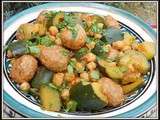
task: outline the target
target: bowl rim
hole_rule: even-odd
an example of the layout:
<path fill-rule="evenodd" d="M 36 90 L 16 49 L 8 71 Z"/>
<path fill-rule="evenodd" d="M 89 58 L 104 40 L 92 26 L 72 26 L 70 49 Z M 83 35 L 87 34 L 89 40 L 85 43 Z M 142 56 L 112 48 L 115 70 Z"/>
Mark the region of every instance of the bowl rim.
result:
<path fill-rule="evenodd" d="M 72 4 L 69 3 L 71 2 L 65 3 L 67 2 L 54 2 L 52 3 L 47 3 L 40 5 L 35 6 L 25 10 L 13 16 L 7 20 L 4 24 L 4 29 L 5 29 L 13 23 L 18 17 L 31 12 L 35 10 L 44 8 L 44 9 L 48 6 L 75 6 L 73 5 L 78 6 L 92 7 L 104 10 L 109 9 L 111 9 L 115 11 L 119 14 L 121 14 L 131 18 L 133 18 L 134 22 L 135 22 L 147 31 L 151 37 L 156 39 L 156 32 L 148 25 L 141 19 L 126 11 L 122 10 L 118 8 L 113 7 L 106 5 L 104 5 L 96 3 L 88 3 L 76 2 L 72 2 Z M 16 101 L 10 96 L 8 94 L 6 91 L 3 91 L 3 98 L 5 103 L 10 107 L 19 113 L 25 116 L 30 117 L 39 117 L 37 118 L 51 117 L 51 116 L 44 114 L 38 112 L 32 109 L 28 108 L 20 103 Z M 132 114 L 132 116 L 137 116 L 143 112 L 144 114 L 144 110 L 146 111 L 154 105 L 155 105 L 156 101 L 156 91 L 148 100 L 138 107 L 136 108 L 121 114 L 112 117 L 129 117 L 130 114 Z M 21 107 L 17 107 L 19 108 L 15 107 L 18 106 L 21 105 Z M 18 108 L 16 110 L 13 108 Z M 56 117 L 55 115 L 54 117 Z M 11 103 L 13 104 L 10 104 Z"/>

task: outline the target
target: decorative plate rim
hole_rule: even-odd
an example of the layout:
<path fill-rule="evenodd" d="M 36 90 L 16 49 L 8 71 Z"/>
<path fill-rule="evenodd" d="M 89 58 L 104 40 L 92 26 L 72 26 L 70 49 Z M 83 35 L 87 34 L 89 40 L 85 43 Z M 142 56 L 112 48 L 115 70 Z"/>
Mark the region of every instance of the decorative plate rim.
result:
<path fill-rule="evenodd" d="M 156 34 L 156 32 L 149 26 L 145 23 L 139 18 L 126 11 L 113 7 L 105 5 L 95 3 L 91 3 L 85 4 L 87 3 L 72 2 L 72 5 L 70 3 L 62 2 L 60 3 L 48 3 L 40 5 L 33 7 L 32 7 L 21 12 L 15 15 L 8 20 L 4 23 L 4 29 L 5 29 L 13 23 L 17 17 L 35 10 L 39 9 L 44 8 L 51 5 L 54 6 L 72 6 L 75 5 L 79 6 L 92 7 L 104 10 L 109 9 L 111 9 L 124 16 L 124 15 L 128 17 L 133 18 L 133 21 L 139 25 L 147 31 L 152 38 L 155 38 Z M 20 103 L 16 101 L 5 91 L 3 91 L 3 98 L 5 103 L 12 108 L 15 108 L 16 105 L 21 105 L 21 107 L 17 107 L 19 108 L 17 110 L 13 109 L 19 113 L 25 115 L 23 116 L 43 118 L 46 117 L 52 117 L 49 115 L 45 115 L 47 114 L 40 113 L 32 109 L 26 107 Z M 140 114 L 144 113 L 144 109 L 145 111 L 149 110 L 146 108 L 150 108 L 154 104 L 156 103 L 156 91 L 148 100 L 136 108 L 135 108 L 131 110 L 117 115 L 112 117 L 130 117 L 130 114 L 132 114 L 132 116 L 140 116 Z M 12 104 L 10 104 L 11 102 L 12 100 Z M 56 117 L 55 115 L 54 117 Z M 26 109 L 23 109 L 24 108 Z"/>

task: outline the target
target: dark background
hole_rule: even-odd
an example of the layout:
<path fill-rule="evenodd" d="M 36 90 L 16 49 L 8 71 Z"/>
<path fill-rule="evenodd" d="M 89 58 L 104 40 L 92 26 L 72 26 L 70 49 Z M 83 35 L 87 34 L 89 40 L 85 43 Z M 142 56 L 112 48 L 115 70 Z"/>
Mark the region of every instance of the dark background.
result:
<path fill-rule="evenodd" d="M 123 9 L 132 13 L 136 15 L 137 16 L 138 16 L 148 23 L 152 24 L 156 24 L 157 10 L 157 6 L 156 2 L 105 2 L 107 3 L 102 2 L 99 4 L 104 4 L 112 6 Z M 3 12 L 4 21 L 8 19 L 10 17 L 24 10 L 25 9 L 30 8 L 30 7 L 42 4 L 45 4 L 41 2 L 25 2 L 27 3 L 18 2 L 20 3 L 16 2 L 7 2 L 3 4 L 4 8 L 3 10 L 4 10 Z"/>

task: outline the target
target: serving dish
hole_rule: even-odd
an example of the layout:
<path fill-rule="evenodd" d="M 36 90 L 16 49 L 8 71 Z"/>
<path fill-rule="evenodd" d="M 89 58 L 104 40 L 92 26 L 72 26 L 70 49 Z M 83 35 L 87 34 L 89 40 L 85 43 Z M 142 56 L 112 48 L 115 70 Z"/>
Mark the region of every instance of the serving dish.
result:
<path fill-rule="evenodd" d="M 91 113 L 73 113 L 75 114 L 70 113 L 50 112 L 41 110 L 32 97 L 33 96 L 27 96 L 21 93 L 12 82 L 10 82 L 7 71 L 7 61 L 5 58 L 5 52 L 4 54 L 3 64 L 4 70 L 4 91 L 3 95 L 5 103 L 7 104 L 16 111 L 28 117 L 60 117 L 58 116 L 65 117 L 134 117 L 138 116 L 148 109 L 153 105 L 156 103 L 156 87 L 155 64 L 155 59 L 154 59 L 150 62 L 151 64 L 151 68 L 150 72 L 148 76 L 146 76 L 146 83 L 145 87 L 140 90 L 136 95 L 130 96 L 129 100 L 124 105 L 114 109 L 106 110 L 101 111 L 103 112 Z M 92 3 L 87 3 L 89 4 L 83 3 L 49 3 L 45 4 L 28 9 L 14 16 L 4 23 L 4 38 L 3 45 L 7 44 L 12 41 L 15 36 L 15 31 L 18 27 L 21 24 L 25 22 L 30 22 L 34 19 L 35 19 L 39 12 L 45 9 L 52 10 L 70 12 L 84 12 L 94 14 L 103 15 L 101 16 L 111 15 L 119 21 L 123 27 L 124 31 L 128 31 L 136 36 L 138 41 L 142 41 L 146 40 L 155 41 L 156 39 L 156 33 L 147 25 L 141 20 L 138 18 L 122 10 L 108 6 Z"/>

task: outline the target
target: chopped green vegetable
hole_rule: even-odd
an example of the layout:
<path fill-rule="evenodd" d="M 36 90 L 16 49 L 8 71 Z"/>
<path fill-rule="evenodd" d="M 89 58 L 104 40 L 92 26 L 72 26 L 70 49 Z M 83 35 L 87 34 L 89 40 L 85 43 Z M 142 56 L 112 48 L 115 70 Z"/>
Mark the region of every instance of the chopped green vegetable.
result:
<path fill-rule="evenodd" d="M 73 73 L 74 70 L 73 66 L 69 64 L 67 67 L 68 74 L 69 73 Z"/>
<path fill-rule="evenodd" d="M 92 23 L 91 30 L 92 32 L 97 33 L 102 33 L 103 29 L 104 28 L 97 25 L 99 24 L 95 23 L 93 25 Z"/>
<path fill-rule="evenodd" d="M 40 49 L 36 46 L 30 46 L 29 49 L 29 51 L 32 55 L 39 56 L 40 52 Z"/>
<path fill-rule="evenodd" d="M 63 48 L 62 53 L 64 56 L 68 56 L 69 54 L 69 50 L 65 49 L 64 50 Z"/>
<path fill-rule="evenodd" d="M 48 37 L 50 36 L 45 36 L 43 37 L 37 37 L 36 40 L 37 44 L 44 45 L 48 47 L 49 46 L 54 45 L 54 42 Z"/>
<path fill-rule="evenodd" d="M 108 52 L 107 48 L 105 47 L 105 43 L 102 41 L 98 41 L 100 42 L 97 42 L 95 46 L 91 51 L 92 52 L 99 57 L 105 59 L 107 58 L 107 56 L 106 52 Z"/>
<path fill-rule="evenodd" d="M 100 74 L 98 70 L 95 70 L 91 71 L 90 75 L 92 79 L 98 80 L 100 78 Z"/>
<path fill-rule="evenodd" d="M 79 49 L 75 54 L 75 56 L 78 60 L 79 59 L 85 55 L 87 54 L 88 50 L 87 48 L 83 48 Z"/>
<path fill-rule="evenodd" d="M 96 42 L 98 40 L 94 38 L 95 37 L 87 36 L 86 41 L 86 43 Z"/>

